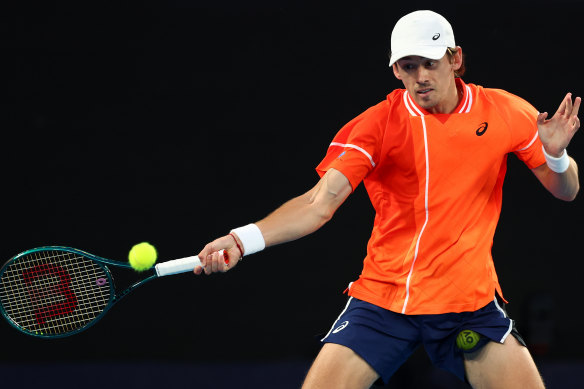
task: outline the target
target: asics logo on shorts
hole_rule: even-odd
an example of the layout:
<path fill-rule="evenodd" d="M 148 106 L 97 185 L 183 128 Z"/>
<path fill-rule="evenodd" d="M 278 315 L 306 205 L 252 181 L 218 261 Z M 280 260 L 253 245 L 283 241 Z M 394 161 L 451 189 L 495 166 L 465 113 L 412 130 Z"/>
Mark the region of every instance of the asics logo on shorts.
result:
<path fill-rule="evenodd" d="M 331 332 L 333 333 L 337 333 L 341 331 L 348 326 L 349 322 L 350 321 L 344 321 L 343 323 Z"/>

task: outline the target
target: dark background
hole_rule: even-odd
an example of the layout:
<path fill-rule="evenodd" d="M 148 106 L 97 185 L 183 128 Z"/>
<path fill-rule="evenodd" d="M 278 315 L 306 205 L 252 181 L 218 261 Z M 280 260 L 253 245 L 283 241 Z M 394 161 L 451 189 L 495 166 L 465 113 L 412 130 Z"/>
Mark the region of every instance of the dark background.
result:
<path fill-rule="evenodd" d="M 449 19 L 468 62 L 465 81 L 510 91 L 528 100 L 539 110 L 554 113 L 566 92 L 583 95 L 581 33 L 584 4 L 576 1 L 496 2 L 418 2 L 368 1 L 331 3 L 300 1 L 182 1 L 109 6 L 36 6 L 0 14 L 1 81 L 2 215 L 4 231 L 1 255 L 7 260 L 23 250 L 44 245 L 67 245 L 108 258 L 125 260 L 132 244 L 147 240 L 157 247 L 160 261 L 197 254 L 204 244 L 234 228 L 262 218 L 286 200 L 309 189 L 319 179 L 314 171 L 338 128 L 400 86 L 387 65 L 390 33 L 397 19 L 415 9 L 433 9 Z M 305 368 L 319 350 L 314 335 L 327 331 L 344 305 L 343 289 L 359 275 L 374 212 L 361 185 L 328 225 L 305 239 L 258 253 L 227 274 L 196 278 L 187 274 L 160 280 L 141 288 L 114 309 L 96 326 L 74 337 L 53 341 L 29 338 L 0 322 L 0 361 L 6 374 L 40 364 L 141 364 L 193 366 L 225 364 L 263 366 L 290 362 L 295 368 L 261 370 L 287 376 L 298 386 Z M 492 252 L 510 312 L 542 367 L 582 363 L 581 304 L 582 257 L 579 253 L 583 209 L 581 196 L 571 203 L 560 202 L 547 193 L 525 166 L 511 156 L 504 194 L 505 201 Z M 405 388 L 428 365 L 423 355 L 414 357 L 400 373 Z M 571 156 L 582 162 L 582 135 L 577 135 L 568 149 Z M 131 273 L 119 277 L 121 285 L 133 279 Z"/>

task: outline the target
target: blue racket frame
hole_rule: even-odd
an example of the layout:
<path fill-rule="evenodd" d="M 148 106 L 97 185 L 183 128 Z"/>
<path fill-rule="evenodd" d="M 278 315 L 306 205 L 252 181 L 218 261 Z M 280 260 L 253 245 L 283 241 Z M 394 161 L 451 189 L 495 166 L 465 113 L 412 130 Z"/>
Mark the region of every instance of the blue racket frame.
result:
<path fill-rule="evenodd" d="M 8 314 L 5 310 L 3 304 L 0 304 L 0 313 L 14 329 L 25 334 L 39 338 L 50 339 L 66 337 L 77 334 L 95 325 L 114 305 L 131 292 L 138 287 L 158 277 L 155 273 L 147 277 L 132 284 L 120 292 L 116 293 L 115 283 L 111 272 L 107 265 L 131 269 L 130 264 L 125 262 L 117 261 L 101 257 L 75 248 L 64 246 L 43 246 L 24 251 L 16 255 L 6 262 L 0 269 L 0 280 L 8 266 L 23 257 L 39 252 L 55 250 L 68 252 L 73 254 L 80 255 L 91 260 L 95 263 L 103 270 L 109 280 L 110 298 L 102 312 L 93 319 L 81 327 L 73 331 L 60 334 L 46 334 L 28 330 L 18 325 Z M 154 267 L 149 268 L 145 272 L 153 271 Z"/>

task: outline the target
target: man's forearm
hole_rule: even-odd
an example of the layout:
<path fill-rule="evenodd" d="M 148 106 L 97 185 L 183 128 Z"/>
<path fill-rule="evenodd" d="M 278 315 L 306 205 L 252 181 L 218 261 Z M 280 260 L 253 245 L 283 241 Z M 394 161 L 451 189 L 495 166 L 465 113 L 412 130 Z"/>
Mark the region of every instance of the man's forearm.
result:
<path fill-rule="evenodd" d="M 557 173 L 553 171 L 545 164 L 533 170 L 538 178 L 550 193 L 551 193 L 558 198 L 567 201 L 573 201 L 579 190 L 578 165 L 570 156 L 570 166 L 564 173 Z"/>

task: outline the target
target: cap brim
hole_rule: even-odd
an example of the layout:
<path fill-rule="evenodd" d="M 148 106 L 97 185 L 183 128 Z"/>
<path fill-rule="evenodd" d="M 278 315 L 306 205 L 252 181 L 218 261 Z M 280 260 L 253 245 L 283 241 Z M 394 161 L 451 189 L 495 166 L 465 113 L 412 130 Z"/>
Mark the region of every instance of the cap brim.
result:
<path fill-rule="evenodd" d="M 389 65 L 390 67 L 397 61 L 405 57 L 412 56 L 418 56 L 435 60 L 439 60 L 445 55 L 447 48 L 446 46 L 422 46 L 398 52 L 392 53 Z"/>

